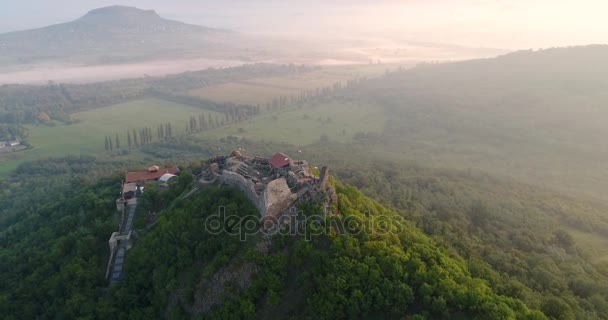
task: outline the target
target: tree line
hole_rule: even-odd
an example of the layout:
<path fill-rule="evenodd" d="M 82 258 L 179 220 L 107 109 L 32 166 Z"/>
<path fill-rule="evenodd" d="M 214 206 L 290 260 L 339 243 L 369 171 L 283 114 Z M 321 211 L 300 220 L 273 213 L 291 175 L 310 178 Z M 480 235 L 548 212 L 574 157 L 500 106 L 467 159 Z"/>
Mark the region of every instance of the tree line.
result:
<path fill-rule="evenodd" d="M 152 127 L 144 127 L 139 129 L 131 129 L 126 131 L 126 147 L 130 150 L 133 148 L 137 148 L 153 142 L 154 140 L 154 136 Z M 173 133 L 172 127 L 170 122 L 156 125 L 156 138 L 159 141 L 172 137 Z M 116 150 L 120 150 L 121 146 L 119 133 L 112 136 L 105 136 L 104 146 L 106 152 L 111 152 Z"/>
<path fill-rule="evenodd" d="M 290 65 L 254 64 L 237 67 L 217 69 L 212 68 L 205 70 L 162 77 L 152 77 L 120 80 L 86 84 L 58 84 L 51 81 L 46 85 L 6 85 L 0 86 L 0 123 L 14 123 L 21 124 L 42 123 L 52 120 L 63 122 L 70 122 L 70 114 L 77 112 L 103 107 L 136 99 L 140 99 L 150 95 L 154 92 L 184 92 L 188 90 L 222 83 L 260 77 L 279 76 L 312 71 L 318 67 L 313 67 Z"/>
<path fill-rule="evenodd" d="M 240 106 L 232 105 L 226 105 L 223 114 L 200 113 L 199 115 L 193 115 L 187 120 L 184 131 L 187 135 L 221 127 L 227 124 L 244 121 L 250 119 L 259 112 L 259 108 L 244 108 Z M 122 139 L 126 138 L 126 146 L 129 150 L 149 144 L 155 141 L 162 141 L 174 136 L 174 132 L 171 123 L 158 124 L 154 129 L 148 126 L 138 129 L 133 129 L 127 130 L 126 134 Z M 121 136 L 117 133 L 112 136 L 104 136 L 104 150 L 107 152 L 113 152 L 121 149 Z"/>

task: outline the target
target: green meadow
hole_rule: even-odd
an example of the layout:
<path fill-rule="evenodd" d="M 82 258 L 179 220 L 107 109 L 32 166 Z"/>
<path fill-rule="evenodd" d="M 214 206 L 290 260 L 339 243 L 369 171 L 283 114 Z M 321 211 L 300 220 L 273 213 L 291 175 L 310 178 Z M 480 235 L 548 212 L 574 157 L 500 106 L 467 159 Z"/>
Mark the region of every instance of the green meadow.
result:
<path fill-rule="evenodd" d="M 76 123 L 69 125 L 43 126 L 30 126 L 28 141 L 34 148 L 8 155 L 1 159 L 0 175 L 6 175 L 16 168 L 21 162 L 49 157 L 56 157 L 70 155 L 99 154 L 104 152 L 104 136 L 110 136 L 114 138 L 118 133 L 121 146 L 127 146 L 126 130 L 140 129 L 147 126 L 152 128 L 154 135 L 157 124 L 170 122 L 174 134 L 184 133 L 186 124 L 190 116 L 204 114 L 222 115 L 214 112 L 172 102 L 156 99 L 147 99 L 124 103 L 73 114 L 71 118 L 80 120 Z"/>
<path fill-rule="evenodd" d="M 370 132 L 379 133 L 383 131 L 386 120 L 379 106 L 374 105 L 335 101 L 312 105 L 308 104 L 301 108 L 293 108 L 274 113 L 264 114 L 246 122 L 236 123 L 220 128 L 203 132 L 199 135 L 206 138 L 222 138 L 228 136 L 236 136 L 252 140 L 279 143 L 287 143 L 297 145 L 307 145 L 318 141 L 323 137 L 335 142 L 349 142 L 357 132 Z"/>
<path fill-rule="evenodd" d="M 122 147 L 127 145 L 126 131 L 151 126 L 154 135 L 157 124 L 171 122 L 174 135 L 184 133 L 189 117 L 201 114 L 218 116 L 223 119 L 223 114 L 186 105 L 158 99 L 143 99 L 72 114 L 72 119 L 79 121 L 70 125 L 58 124 L 54 126 L 30 126 L 28 141 L 34 148 L 25 151 L 9 154 L 0 158 L 0 176 L 5 176 L 14 170 L 21 162 L 59 156 L 88 154 L 104 155 L 104 136 L 115 137 L 117 133 Z M 205 131 L 196 135 L 206 138 L 223 138 L 227 136 L 237 136 L 253 140 L 304 145 L 319 141 L 322 136 L 336 142 L 349 142 L 357 131 L 382 133 L 386 120 L 376 105 L 363 105 L 338 101 L 316 104 L 305 104 L 304 108 L 296 109 L 292 108 L 276 112 L 262 114 L 249 121 L 228 125 L 221 128 Z M 396 69 L 397 65 L 355 65 L 347 66 L 324 67 L 316 71 L 282 77 L 255 78 L 247 81 L 233 82 L 190 91 L 190 94 L 219 102 L 229 102 L 249 104 L 267 103 L 280 96 L 299 95 L 302 91 L 313 90 L 351 79 L 380 76 L 388 69 Z"/>

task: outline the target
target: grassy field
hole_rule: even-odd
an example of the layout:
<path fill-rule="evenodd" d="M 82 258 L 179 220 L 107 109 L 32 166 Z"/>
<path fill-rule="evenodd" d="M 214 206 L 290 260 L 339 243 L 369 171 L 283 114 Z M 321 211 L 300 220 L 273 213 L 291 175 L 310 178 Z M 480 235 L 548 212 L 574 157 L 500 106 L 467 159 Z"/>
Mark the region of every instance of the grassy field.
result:
<path fill-rule="evenodd" d="M 258 141 L 265 141 L 279 143 L 287 143 L 297 145 L 306 145 L 319 141 L 322 135 L 326 135 L 330 140 L 338 142 L 347 142 L 352 140 L 354 134 L 358 132 L 372 132 L 381 133 L 384 128 L 385 119 L 378 110 L 379 107 L 372 105 L 362 105 L 353 103 L 332 102 L 315 105 L 308 105 L 302 108 L 286 110 L 277 113 L 265 114 L 249 121 L 235 124 L 221 128 L 203 132 L 201 136 L 207 138 L 221 138 L 231 135 Z"/>
<path fill-rule="evenodd" d="M 379 111 L 379 107 L 374 105 L 361 105 L 336 101 L 314 105 L 307 104 L 303 108 L 286 110 L 276 113 L 266 114 L 244 123 L 239 123 L 202 133 L 201 136 L 207 138 L 221 138 L 231 135 L 259 141 L 305 145 L 318 141 L 322 135 L 326 135 L 329 139 L 340 142 L 346 142 L 352 140 L 354 134 L 358 132 L 382 132 L 386 120 Z M 298 95 L 304 91 L 330 86 L 338 82 L 364 77 L 370 78 L 382 75 L 388 70 L 394 70 L 400 66 L 394 65 L 361 65 L 325 67 L 316 71 L 283 77 L 258 78 L 246 81 L 236 82 L 192 90 L 189 94 L 218 102 L 229 102 L 247 104 L 259 104 L 264 105 L 281 96 Z"/>
<path fill-rule="evenodd" d="M 70 125 L 40 126 L 31 127 L 28 140 L 34 148 L 26 151 L 14 153 L 2 158 L 0 169 L 0 175 L 6 175 L 17 167 L 21 162 L 54 156 L 90 154 L 104 153 L 104 137 L 119 135 L 121 146 L 127 146 L 126 130 L 139 129 L 147 126 L 152 127 L 154 135 L 157 124 L 171 122 L 173 134 L 183 133 L 187 122 L 190 116 L 202 113 L 221 115 L 218 113 L 200 109 L 189 106 L 156 99 L 148 99 L 125 103 L 78 113 L 71 115 L 75 119 L 80 119 L 78 123 Z"/>
<path fill-rule="evenodd" d="M 246 81 L 236 82 L 190 90 L 188 94 L 218 102 L 231 102 L 239 104 L 259 104 L 263 105 L 270 102 L 275 98 L 282 96 L 298 95 L 304 91 L 330 86 L 338 82 L 345 82 L 348 80 L 365 77 L 370 78 L 379 76 L 383 74 L 388 70 L 394 70 L 400 66 L 390 64 L 388 65 L 376 65 L 358 65 L 323 67 L 322 69 L 290 76 L 280 77 L 259 78 Z"/>
<path fill-rule="evenodd" d="M 189 117 L 201 113 L 217 115 L 223 118 L 221 114 L 189 106 L 157 99 L 149 99 L 125 103 L 75 114 L 71 116 L 81 121 L 73 125 L 41 126 L 30 127 L 28 141 L 34 148 L 26 151 L 13 153 L 0 158 L 0 176 L 5 176 L 15 169 L 21 162 L 56 156 L 91 154 L 104 154 L 104 137 L 119 135 L 122 146 L 126 145 L 126 129 L 139 129 L 145 126 L 152 127 L 154 135 L 155 126 L 161 123 L 171 122 L 174 134 L 183 133 Z M 375 106 L 366 106 L 336 102 L 283 111 L 271 114 L 265 114 L 250 121 L 203 132 L 200 136 L 211 138 L 221 138 L 229 135 L 240 136 L 250 139 L 304 145 L 318 141 L 323 134 L 335 141 L 345 142 L 351 140 L 355 132 L 382 132 L 385 120 L 380 113 L 374 111 Z M 303 91 L 329 86 L 341 81 L 365 77 L 369 78 L 382 75 L 388 70 L 395 70 L 399 65 L 377 64 L 326 67 L 310 72 L 283 77 L 260 78 L 242 82 L 236 82 L 195 90 L 191 94 L 220 102 L 228 102 L 254 104 L 265 104 L 280 96 L 298 95 Z"/>

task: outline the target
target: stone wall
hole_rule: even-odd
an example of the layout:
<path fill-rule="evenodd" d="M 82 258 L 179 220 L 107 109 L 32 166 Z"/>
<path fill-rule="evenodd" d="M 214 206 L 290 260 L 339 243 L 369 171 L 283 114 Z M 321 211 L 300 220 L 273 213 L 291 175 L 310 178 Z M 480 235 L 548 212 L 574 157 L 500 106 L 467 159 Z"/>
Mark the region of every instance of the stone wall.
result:
<path fill-rule="evenodd" d="M 323 189 L 327 187 L 329 183 L 330 174 L 329 173 L 329 169 L 327 166 L 323 166 L 320 172 L 320 178 L 319 180 L 320 188 Z"/>
<path fill-rule="evenodd" d="M 258 210 L 263 217 L 278 217 L 298 200 L 303 194 L 313 191 L 311 184 L 314 184 L 316 179 L 313 177 L 307 162 L 302 160 L 291 162 L 289 167 L 278 169 L 274 169 L 272 174 L 264 177 L 272 179 L 266 185 L 254 183 L 257 179 L 246 178 L 250 175 L 257 176 L 261 175 L 254 170 L 264 170 L 263 166 L 267 166 L 268 159 L 258 158 L 244 158 L 230 157 L 222 159 L 225 165 L 219 165 L 211 166 L 208 171 L 210 175 L 215 177 L 225 184 L 239 189 L 245 194 Z M 321 171 L 321 191 L 328 186 L 329 178 L 329 171 L 327 167 L 323 167 Z M 294 193 L 289 187 L 301 189 L 300 192 Z"/>
<path fill-rule="evenodd" d="M 235 187 L 242 191 L 250 200 L 262 215 L 266 212 L 266 202 L 264 196 L 258 196 L 254 188 L 254 183 L 250 180 L 245 179 L 242 175 L 230 171 L 224 170 L 222 174 L 218 176 L 222 182 L 230 186 Z"/>
<path fill-rule="evenodd" d="M 279 178 L 268 183 L 268 184 L 264 193 L 264 196 L 266 204 L 266 209 L 265 216 L 272 216 L 276 218 L 282 213 L 290 207 L 298 198 L 297 194 L 292 193 L 289 187 L 285 178 Z"/>

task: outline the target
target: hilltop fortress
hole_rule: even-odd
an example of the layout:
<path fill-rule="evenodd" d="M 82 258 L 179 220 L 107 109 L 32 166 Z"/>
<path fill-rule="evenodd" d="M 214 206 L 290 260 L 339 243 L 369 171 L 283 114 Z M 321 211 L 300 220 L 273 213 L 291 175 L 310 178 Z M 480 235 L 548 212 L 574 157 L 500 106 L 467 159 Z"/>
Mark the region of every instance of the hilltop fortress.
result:
<path fill-rule="evenodd" d="M 269 158 L 244 156 L 240 150 L 232 152 L 229 156 L 220 156 L 209 159 L 207 166 L 203 169 L 202 176 L 199 182 L 203 186 L 219 182 L 238 188 L 248 197 L 258 210 L 263 218 L 271 217 L 278 218 L 292 207 L 299 201 L 318 201 L 326 207 L 336 202 L 336 193 L 329 183 L 329 167 L 322 167 L 317 177 L 315 174 L 316 168 L 311 168 L 306 160 L 294 160 L 285 154 L 280 152 Z"/>

